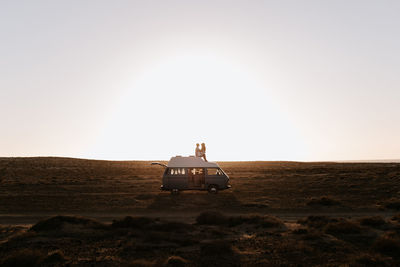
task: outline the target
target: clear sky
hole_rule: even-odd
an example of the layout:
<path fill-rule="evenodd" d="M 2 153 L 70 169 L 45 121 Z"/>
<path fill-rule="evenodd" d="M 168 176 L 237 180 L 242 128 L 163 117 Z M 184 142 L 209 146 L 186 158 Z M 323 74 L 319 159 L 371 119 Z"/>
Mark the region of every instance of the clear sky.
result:
<path fill-rule="evenodd" d="M 194 154 L 195 142 L 206 142 L 209 160 L 352 160 L 400 158 L 400 1 L 337 0 L 333 1 L 277 1 L 93 1 L 31 1 L 3 0 L 0 4 L 0 156 L 61 156 L 106 159 L 167 159 L 171 156 Z"/>

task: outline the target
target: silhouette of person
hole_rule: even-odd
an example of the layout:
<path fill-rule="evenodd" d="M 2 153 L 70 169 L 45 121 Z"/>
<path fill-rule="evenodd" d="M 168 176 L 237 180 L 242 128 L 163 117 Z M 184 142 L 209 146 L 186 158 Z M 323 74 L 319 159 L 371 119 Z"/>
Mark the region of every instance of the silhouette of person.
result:
<path fill-rule="evenodd" d="M 203 158 L 207 163 L 206 154 L 206 147 L 204 142 L 203 144 L 202 142 L 200 151 L 201 153 L 201 157 L 203 157 Z"/>
<path fill-rule="evenodd" d="M 198 157 L 202 157 L 201 151 L 199 147 L 199 143 L 196 143 L 195 156 Z"/>

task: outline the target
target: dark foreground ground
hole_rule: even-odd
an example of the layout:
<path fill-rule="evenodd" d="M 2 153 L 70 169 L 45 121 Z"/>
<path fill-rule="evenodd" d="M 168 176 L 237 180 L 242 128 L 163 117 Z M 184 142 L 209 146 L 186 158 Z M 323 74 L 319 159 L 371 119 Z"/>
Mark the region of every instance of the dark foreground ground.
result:
<path fill-rule="evenodd" d="M 285 162 L 221 162 L 221 166 L 231 178 L 232 189 L 213 195 L 203 192 L 185 192 L 176 196 L 160 191 L 162 168 L 149 166 L 149 162 L 118 162 L 57 158 L 0 158 L 0 265 L 5 266 L 69 266 L 244 266 L 400 266 L 400 164 L 390 163 L 307 163 Z"/>

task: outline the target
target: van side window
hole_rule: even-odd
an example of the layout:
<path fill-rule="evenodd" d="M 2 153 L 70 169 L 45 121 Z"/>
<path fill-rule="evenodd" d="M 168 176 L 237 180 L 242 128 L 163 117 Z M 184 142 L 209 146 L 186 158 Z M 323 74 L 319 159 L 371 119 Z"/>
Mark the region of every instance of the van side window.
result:
<path fill-rule="evenodd" d="M 169 172 L 170 175 L 185 175 L 185 171 L 186 172 L 184 168 L 171 168 Z"/>
<path fill-rule="evenodd" d="M 191 174 L 194 175 L 202 175 L 204 173 L 204 169 L 202 168 L 191 168 L 193 169 L 189 169 L 189 172 L 193 173 Z"/>
<path fill-rule="evenodd" d="M 214 176 L 217 175 L 222 175 L 221 171 L 219 169 L 215 168 L 208 168 L 207 170 L 207 174 L 210 175 Z"/>

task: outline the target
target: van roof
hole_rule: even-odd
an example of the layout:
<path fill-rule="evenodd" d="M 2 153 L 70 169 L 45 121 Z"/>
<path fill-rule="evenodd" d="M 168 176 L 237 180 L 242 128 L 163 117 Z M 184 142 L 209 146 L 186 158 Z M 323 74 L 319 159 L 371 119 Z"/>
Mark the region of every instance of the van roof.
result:
<path fill-rule="evenodd" d="M 214 162 L 207 162 L 202 159 L 203 158 L 193 156 L 185 157 L 179 156 L 175 156 L 177 157 L 172 157 L 168 163 L 167 167 L 184 167 L 203 168 L 211 168 L 209 167 L 219 168 L 218 164 Z"/>

